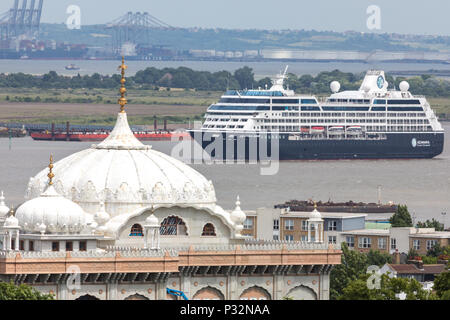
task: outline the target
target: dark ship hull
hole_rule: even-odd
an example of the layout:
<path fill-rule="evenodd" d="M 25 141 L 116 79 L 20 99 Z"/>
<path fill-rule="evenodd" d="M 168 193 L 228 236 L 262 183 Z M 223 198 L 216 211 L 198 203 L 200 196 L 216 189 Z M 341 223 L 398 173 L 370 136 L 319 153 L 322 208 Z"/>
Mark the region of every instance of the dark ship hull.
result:
<path fill-rule="evenodd" d="M 299 134 L 285 133 L 245 133 L 205 132 L 192 130 L 190 134 L 214 160 L 321 160 L 344 159 L 409 159 L 432 158 L 442 153 L 444 142 L 444 132 L 417 133 L 388 133 L 360 138 L 349 139 L 345 138 L 319 138 L 305 137 Z"/>

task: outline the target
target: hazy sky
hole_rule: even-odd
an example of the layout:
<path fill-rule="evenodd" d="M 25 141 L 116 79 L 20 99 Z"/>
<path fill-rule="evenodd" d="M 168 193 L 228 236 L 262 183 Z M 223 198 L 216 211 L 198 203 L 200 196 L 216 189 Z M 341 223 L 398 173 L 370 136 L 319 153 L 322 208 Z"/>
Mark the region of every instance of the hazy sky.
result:
<path fill-rule="evenodd" d="M 381 10 L 381 32 L 387 32 L 450 35 L 450 0 L 298 0 L 166 0 L 48 0 L 44 0 L 43 22 L 61 23 L 67 20 L 66 8 L 71 4 L 80 6 L 82 14 L 82 24 L 91 24 L 108 22 L 124 14 L 128 11 L 146 11 L 172 26 L 185 27 L 255 28 L 260 29 L 307 29 L 343 31 L 351 30 L 371 32 L 366 26 L 367 15 L 366 10 L 369 5 L 378 5 Z M 0 0 L 0 12 L 6 12 L 12 5 L 14 0 Z"/>

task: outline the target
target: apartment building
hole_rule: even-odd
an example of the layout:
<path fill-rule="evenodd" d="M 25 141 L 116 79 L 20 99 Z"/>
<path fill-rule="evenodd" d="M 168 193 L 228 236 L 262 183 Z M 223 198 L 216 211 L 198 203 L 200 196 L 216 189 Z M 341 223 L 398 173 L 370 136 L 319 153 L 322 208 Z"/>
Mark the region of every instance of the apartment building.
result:
<path fill-rule="evenodd" d="M 336 244 L 346 242 L 349 248 L 364 252 L 372 250 L 377 250 L 391 254 L 395 252 L 406 253 L 412 248 L 416 249 L 420 254 L 426 254 L 428 250 L 438 243 L 442 246 L 450 245 L 450 231 L 439 232 L 432 228 L 398 227 L 391 227 L 387 225 L 383 228 L 374 227 L 387 220 L 386 215 L 378 215 L 359 213 L 333 212 L 319 212 L 315 210 L 319 214 L 322 221 L 320 230 L 309 230 L 312 240 L 318 237 L 325 242 Z M 265 240 L 308 241 L 308 221 L 314 212 L 303 212 L 277 208 L 260 208 L 255 211 L 246 211 L 246 218 L 242 234 L 248 237 Z"/>

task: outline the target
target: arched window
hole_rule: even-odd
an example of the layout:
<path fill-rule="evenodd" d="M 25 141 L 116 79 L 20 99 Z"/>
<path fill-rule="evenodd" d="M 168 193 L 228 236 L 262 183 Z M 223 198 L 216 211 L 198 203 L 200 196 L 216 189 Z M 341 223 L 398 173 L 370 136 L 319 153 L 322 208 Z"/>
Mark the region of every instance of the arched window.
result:
<path fill-rule="evenodd" d="M 143 229 L 141 225 L 139 224 L 134 224 L 131 228 L 130 236 L 143 236 Z"/>
<path fill-rule="evenodd" d="M 216 236 L 214 225 L 210 223 L 208 223 L 204 225 L 202 233 L 202 236 Z"/>
<path fill-rule="evenodd" d="M 170 216 L 166 218 L 161 222 L 160 231 L 160 235 L 187 235 L 187 232 L 185 222 L 180 218 L 176 216 Z"/>
<path fill-rule="evenodd" d="M 81 296 L 74 300 L 101 300 L 96 297 L 88 294 L 87 294 L 82 296 Z"/>

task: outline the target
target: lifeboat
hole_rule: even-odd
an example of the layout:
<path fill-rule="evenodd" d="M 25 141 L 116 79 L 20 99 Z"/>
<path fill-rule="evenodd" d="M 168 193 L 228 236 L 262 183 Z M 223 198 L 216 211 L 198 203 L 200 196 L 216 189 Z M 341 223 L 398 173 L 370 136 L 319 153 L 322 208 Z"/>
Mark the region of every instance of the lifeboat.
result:
<path fill-rule="evenodd" d="M 347 127 L 346 131 L 348 135 L 357 135 L 362 133 L 362 128 L 359 126 L 351 126 Z"/>
<path fill-rule="evenodd" d="M 339 135 L 344 133 L 344 127 L 342 126 L 333 126 L 328 128 L 328 134 L 333 135 Z"/>
<path fill-rule="evenodd" d="M 310 133 L 313 134 L 319 134 L 324 132 L 324 127 L 311 127 Z"/>

